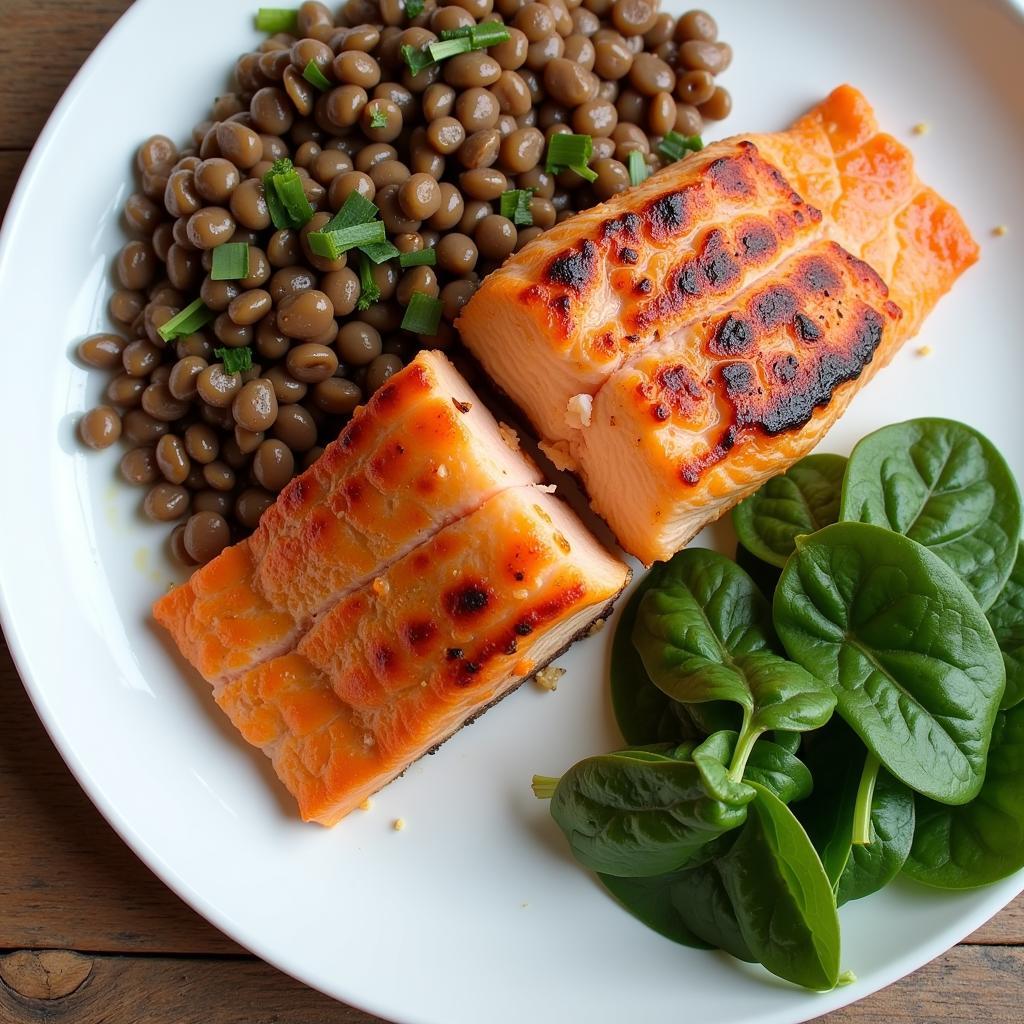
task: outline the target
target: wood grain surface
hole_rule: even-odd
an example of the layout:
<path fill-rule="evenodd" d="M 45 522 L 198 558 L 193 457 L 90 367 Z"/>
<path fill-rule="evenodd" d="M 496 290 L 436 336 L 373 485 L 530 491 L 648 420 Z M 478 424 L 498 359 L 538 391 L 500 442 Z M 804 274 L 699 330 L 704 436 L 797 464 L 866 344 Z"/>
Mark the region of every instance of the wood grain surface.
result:
<path fill-rule="evenodd" d="M 118 838 L 77 786 L 36 717 L 5 646 L 0 642 L 0 1020 L 4 1024 L 369 1024 L 377 1019 L 328 999 L 253 958 L 203 920 L 161 884 Z M 0 214 L 4 211 L 22 165 L 60 92 L 130 0 L 0 0 Z M 1022 1021 L 1024 1012 L 1024 896 L 962 944 L 912 976 L 851 1007 L 819 1019 L 819 1024 L 971 1024 Z"/>

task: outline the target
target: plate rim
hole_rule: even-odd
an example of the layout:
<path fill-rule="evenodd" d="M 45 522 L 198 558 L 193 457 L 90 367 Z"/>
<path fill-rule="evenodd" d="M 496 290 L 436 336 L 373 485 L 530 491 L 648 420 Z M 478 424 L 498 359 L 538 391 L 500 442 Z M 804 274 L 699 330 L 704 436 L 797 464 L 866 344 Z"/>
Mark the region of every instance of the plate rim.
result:
<path fill-rule="evenodd" d="M 261 937 L 248 934 L 176 871 L 159 851 L 150 845 L 107 796 L 60 727 L 45 691 L 29 667 L 30 657 L 22 642 L 15 612 L 7 596 L 4 575 L 0 571 L 0 625 L 19 680 L 47 734 L 79 786 L 117 835 L 160 881 L 191 908 L 240 947 L 304 985 L 336 1001 L 381 1018 L 398 1021 L 387 995 L 376 997 L 346 993 L 344 983 L 329 992 L 321 981 L 307 974 L 302 964 L 282 950 L 267 950 Z M 936 935 L 904 954 L 896 963 L 873 973 L 868 990 L 860 992 L 857 984 L 808 999 L 804 1022 L 860 1001 L 916 971 L 953 948 L 1006 907 L 1024 891 L 1024 871 L 994 884 L 984 900 Z M 74 101 L 94 69 L 134 23 L 158 5 L 159 0 L 136 0 L 112 25 L 70 81 L 46 121 L 20 173 L 0 228 L 0 280 L 16 228 L 24 214 L 24 197 L 31 180 Z M 758 1024 L 797 1024 L 789 1010 L 780 1010 L 760 1018 Z M 1024 21 L 1024 0 L 987 0 L 1005 9 Z M 401 1024 L 445 1024 L 440 1020 L 401 1010 Z"/>

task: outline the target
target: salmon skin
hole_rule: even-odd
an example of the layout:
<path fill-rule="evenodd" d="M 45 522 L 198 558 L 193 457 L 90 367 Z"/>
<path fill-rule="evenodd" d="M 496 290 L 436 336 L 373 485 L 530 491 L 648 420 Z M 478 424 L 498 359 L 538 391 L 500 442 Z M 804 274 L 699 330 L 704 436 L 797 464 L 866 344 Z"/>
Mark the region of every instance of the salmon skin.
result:
<path fill-rule="evenodd" d="M 548 452 L 581 475 L 594 509 L 608 521 L 622 546 L 646 563 L 668 558 L 705 525 L 812 449 L 867 380 L 917 331 L 929 311 L 979 253 L 957 210 L 917 179 L 907 147 L 879 130 L 873 111 L 858 90 L 843 85 L 786 132 L 727 139 L 667 168 L 608 202 L 567 220 L 525 247 L 484 281 L 457 321 L 463 340 L 495 381 L 527 413 Z M 837 289 L 815 289 L 801 268 L 810 258 Z M 861 333 L 844 320 L 852 308 Z"/>
<path fill-rule="evenodd" d="M 215 699 L 246 739 L 270 756 L 278 775 L 297 799 L 303 819 L 331 825 L 493 702 L 553 658 L 607 609 L 628 581 L 629 569 L 602 549 L 565 505 L 537 487 L 518 487 L 501 492 L 465 518 L 446 527 L 383 572 L 372 583 L 348 595 L 319 620 L 291 652 L 257 666 L 219 688 Z"/>
<path fill-rule="evenodd" d="M 504 488 L 541 481 L 536 466 L 516 449 L 511 432 L 503 432 L 484 405 L 441 353 L 424 352 L 380 388 L 311 468 L 288 484 L 250 538 L 230 548 L 154 604 L 155 618 L 171 632 L 183 655 L 215 686 L 264 660 L 290 650 L 318 614 L 446 524 L 466 514 Z"/>

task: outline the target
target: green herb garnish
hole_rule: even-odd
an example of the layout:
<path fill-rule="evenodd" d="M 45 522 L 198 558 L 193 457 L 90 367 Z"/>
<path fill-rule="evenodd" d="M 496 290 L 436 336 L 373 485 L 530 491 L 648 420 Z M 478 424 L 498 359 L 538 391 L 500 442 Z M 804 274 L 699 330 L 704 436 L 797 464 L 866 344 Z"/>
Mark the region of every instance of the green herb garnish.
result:
<path fill-rule="evenodd" d="M 370 120 L 370 129 L 386 128 L 388 124 L 388 117 L 385 111 L 378 107 L 371 111 Z"/>
<path fill-rule="evenodd" d="M 455 29 L 443 30 L 440 35 L 441 41 L 447 41 L 461 39 L 468 39 L 470 43 L 470 49 L 476 50 L 485 49 L 491 46 L 498 45 L 509 40 L 510 35 L 506 26 L 497 22 L 485 22 L 469 26 L 465 26 Z"/>
<path fill-rule="evenodd" d="M 215 281 L 241 280 L 249 277 L 249 247 L 247 243 L 241 242 L 229 242 L 216 247 L 212 251 L 211 279 Z"/>
<path fill-rule="evenodd" d="M 432 66 L 435 62 L 430 53 L 426 50 L 417 48 L 407 44 L 401 47 L 401 54 L 409 69 L 412 76 L 416 76 L 428 67 Z"/>
<path fill-rule="evenodd" d="M 424 11 L 424 0 L 406 0 L 405 5 L 405 12 L 408 19 L 412 20 L 418 17 Z"/>
<path fill-rule="evenodd" d="M 632 150 L 628 155 L 628 168 L 631 184 L 634 186 L 638 185 L 649 177 L 649 169 L 642 153 L 637 150 Z"/>
<path fill-rule="evenodd" d="M 334 216 L 321 230 L 326 232 L 338 230 L 358 224 L 370 222 L 380 213 L 378 207 L 358 192 L 353 191 L 348 196 L 340 209 Z"/>
<path fill-rule="evenodd" d="M 376 264 L 380 264 L 392 259 L 399 257 L 402 253 L 389 241 L 386 240 L 382 242 L 372 243 L 359 246 L 360 250 L 364 253 Z"/>
<path fill-rule="evenodd" d="M 260 8 L 257 12 L 255 21 L 257 30 L 269 33 L 296 33 L 298 25 L 298 9 Z"/>
<path fill-rule="evenodd" d="M 315 61 L 310 60 L 303 72 L 303 78 L 319 90 L 323 92 L 327 91 L 332 87 L 332 83 L 327 78 Z"/>
<path fill-rule="evenodd" d="M 570 168 L 578 175 L 588 181 L 595 181 L 598 175 L 588 167 L 593 151 L 593 141 L 590 135 L 559 133 L 551 136 L 548 145 L 545 167 L 546 173 L 555 174 Z"/>
<path fill-rule="evenodd" d="M 658 148 L 661 155 L 672 161 L 677 161 L 681 159 L 689 152 L 695 152 L 703 149 L 703 143 L 701 137 L 697 135 L 686 137 L 674 131 L 669 131 L 663 138 Z"/>
<path fill-rule="evenodd" d="M 532 189 L 518 189 L 506 191 L 500 195 L 500 211 L 501 215 L 513 221 L 516 226 L 529 226 L 533 224 L 533 220 L 531 208 L 532 194 Z"/>
<path fill-rule="evenodd" d="M 314 211 L 305 194 L 302 181 L 290 160 L 285 158 L 275 162 L 263 178 L 265 193 L 271 218 L 276 228 L 300 228 L 312 218 Z"/>
<path fill-rule="evenodd" d="M 434 62 L 439 62 L 462 53 L 469 52 L 473 47 L 469 37 L 460 37 L 428 43 L 427 49 Z"/>
<path fill-rule="evenodd" d="M 386 241 L 385 226 L 382 221 L 372 221 L 335 230 L 324 230 L 310 233 L 306 238 L 312 252 L 316 255 L 329 260 L 335 260 L 346 251 L 373 243 L 382 243 Z"/>
<path fill-rule="evenodd" d="M 443 303 L 439 300 L 420 292 L 414 292 L 405 311 L 401 325 L 401 329 L 423 336 L 434 336 L 437 332 L 443 307 Z"/>
<path fill-rule="evenodd" d="M 214 319 L 215 313 L 205 305 L 201 299 L 196 299 L 165 323 L 158 328 L 158 333 L 166 343 L 177 338 L 189 336 Z"/>
<path fill-rule="evenodd" d="M 418 266 L 432 266 L 436 265 L 436 251 L 433 247 L 428 247 L 418 251 L 405 253 L 401 253 L 399 257 L 399 262 L 401 269 Z"/>
<path fill-rule="evenodd" d="M 373 275 L 373 264 L 366 255 L 360 253 L 360 278 L 361 290 L 359 299 L 357 303 L 357 309 L 361 311 L 365 310 L 379 301 L 381 297 L 381 293 Z"/>
<path fill-rule="evenodd" d="M 216 349 L 213 354 L 221 360 L 226 373 L 231 374 L 243 373 L 251 369 L 253 364 L 251 347 L 229 348 L 225 347 Z"/>

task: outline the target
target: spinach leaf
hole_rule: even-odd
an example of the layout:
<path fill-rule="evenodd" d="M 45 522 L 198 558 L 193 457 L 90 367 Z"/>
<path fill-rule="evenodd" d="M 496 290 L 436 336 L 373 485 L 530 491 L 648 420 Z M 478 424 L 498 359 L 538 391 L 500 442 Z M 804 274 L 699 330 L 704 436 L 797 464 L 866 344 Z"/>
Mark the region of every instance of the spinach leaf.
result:
<path fill-rule="evenodd" d="M 747 803 L 755 796 L 753 790 L 738 781 L 717 789 L 729 802 L 708 794 L 703 773 L 694 763 L 655 753 L 625 751 L 586 759 L 573 766 L 555 785 L 549 811 L 564 833 L 577 860 L 587 868 L 601 873 L 631 877 L 651 876 L 674 871 L 700 856 L 702 849 L 724 833 L 744 823 Z M 545 780 L 535 780 L 535 793 L 545 795 L 539 787 Z"/>
<path fill-rule="evenodd" d="M 836 703 L 831 691 L 811 674 L 778 655 L 773 649 L 777 642 L 771 626 L 769 605 L 744 571 L 723 556 L 702 548 L 681 551 L 666 566 L 657 583 L 641 599 L 633 634 L 634 643 L 653 682 L 670 697 L 685 703 L 729 701 L 738 705 L 743 711 L 742 746 L 744 753 L 758 734 L 766 730 L 804 731 L 822 726 L 829 718 Z"/>
<path fill-rule="evenodd" d="M 1003 655 L 1007 679 L 1007 684 L 1002 703 L 1003 708 L 1013 707 L 1024 698 L 1024 542 L 1018 548 L 1013 570 L 1003 589 L 987 612 L 987 616 Z"/>
<path fill-rule="evenodd" d="M 697 937 L 686 924 L 684 917 L 677 909 L 673 901 L 673 887 L 685 872 L 675 872 L 650 877 L 630 878 L 598 873 L 598 878 L 615 899 L 629 912 L 643 923 L 668 939 L 693 948 L 706 949 L 714 948 L 711 944 Z"/>
<path fill-rule="evenodd" d="M 983 780 L 992 726 L 1004 688 L 1005 671 L 990 625 L 965 586 L 941 559 L 913 541 L 878 527 L 857 523 L 839 523 L 801 541 L 782 576 L 774 602 L 776 628 L 790 656 L 831 686 L 837 696 L 839 713 L 892 774 L 913 789 L 946 803 L 964 803 L 976 796 Z"/>
<path fill-rule="evenodd" d="M 734 558 L 735 562 L 750 576 L 764 596 L 771 601 L 781 573 L 781 569 L 763 561 L 739 543 L 736 547 Z"/>
<path fill-rule="evenodd" d="M 879 772 L 871 807 L 871 843 L 851 845 L 849 857 L 839 881 L 836 893 L 838 906 L 865 897 L 885 887 L 902 869 L 910 852 L 915 830 L 914 793 L 883 769 Z"/>
<path fill-rule="evenodd" d="M 651 682 L 639 654 L 633 644 L 632 635 L 641 599 L 657 582 L 663 568 L 659 566 L 651 570 L 634 589 L 623 608 L 615 629 L 610 660 L 610 688 L 613 711 L 618 725 L 626 742 L 634 745 L 678 738 L 685 734 L 680 719 L 672 706 L 674 702 Z"/>
<path fill-rule="evenodd" d="M 732 514 L 734 526 L 742 546 L 763 562 L 781 569 L 795 548 L 795 537 L 812 533 L 838 520 L 841 489 L 847 462 L 845 457 L 832 454 L 812 454 L 797 462 L 784 473 L 769 480 L 757 491 L 734 508 Z"/>
<path fill-rule="evenodd" d="M 1012 475 L 1000 453 L 981 433 L 952 420 L 924 418 L 884 427 L 858 442 L 850 458 L 843 487 L 840 518 L 887 527 L 924 545 L 945 561 L 966 584 L 983 609 L 992 604 L 1009 575 L 1015 559 L 1022 526 L 1021 498 Z"/>
<path fill-rule="evenodd" d="M 761 738 L 754 745 L 747 760 L 743 774 L 743 782 L 755 782 L 767 789 L 786 804 L 806 799 L 814 788 L 812 776 L 807 766 L 785 747 L 766 738 Z M 723 767 L 731 762 L 739 736 L 735 731 L 722 731 L 713 735 L 693 751 L 692 758 L 704 774 L 708 772 L 712 760 Z M 716 783 L 714 779 L 709 780 L 706 775 L 705 780 L 712 792 Z M 686 756 L 684 749 L 672 756 Z"/>
<path fill-rule="evenodd" d="M 1024 867 L 1024 710 L 1024 703 L 1000 713 L 994 730 L 986 777 L 980 793 L 974 800 L 963 806 L 949 807 L 918 796 L 916 800 L 917 823 L 912 848 L 903 872 L 919 882 L 945 889 L 973 888 L 999 880 Z"/>
<path fill-rule="evenodd" d="M 680 873 L 669 891 L 672 905 L 687 931 L 711 947 L 720 949 L 740 960 L 751 963 L 757 962 L 757 957 L 747 945 L 731 900 L 715 862 L 710 862 Z"/>
<path fill-rule="evenodd" d="M 756 796 L 749 806 L 747 822 L 726 854 L 713 861 L 733 911 L 743 942 L 756 959 L 775 975 L 813 990 L 831 990 L 839 978 L 840 936 L 839 923 L 831 884 L 805 831 L 789 809 L 765 788 L 753 783 Z M 713 941 L 698 925 L 692 929 L 706 941 Z"/>
<path fill-rule="evenodd" d="M 747 762 L 743 777 L 745 782 L 757 784 L 768 790 L 782 802 L 788 804 L 808 799 L 813 789 L 813 779 L 810 770 L 792 751 L 766 738 L 761 738 L 755 745 Z"/>

